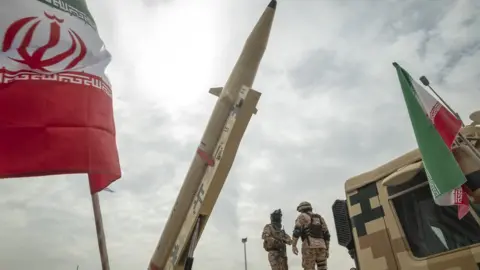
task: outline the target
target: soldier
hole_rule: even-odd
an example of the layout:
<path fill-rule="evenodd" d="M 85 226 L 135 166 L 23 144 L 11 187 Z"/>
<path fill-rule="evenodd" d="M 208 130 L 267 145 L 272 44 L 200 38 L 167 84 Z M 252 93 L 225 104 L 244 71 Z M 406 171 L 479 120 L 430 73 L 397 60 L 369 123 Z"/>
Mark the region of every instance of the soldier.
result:
<path fill-rule="evenodd" d="M 301 214 L 296 218 L 293 234 L 292 252 L 296 255 L 298 255 L 297 242 L 300 237 L 302 240 L 302 245 L 301 249 L 302 255 L 302 266 L 304 270 L 315 270 L 315 264 L 318 270 L 327 270 L 327 259 L 329 256 L 329 247 L 330 235 L 325 220 L 318 214 L 312 212 L 312 205 L 308 202 L 301 202 L 297 208 L 297 210 Z"/>
<path fill-rule="evenodd" d="M 271 223 L 266 225 L 263 230 L 262 236 L 264 249 L 268 252 L 268 259 L 272 270 L 288 270 L 288 263 L 286 251 L 286 244 L 291 245 L 292 241 L 290 236 L 286 234 L 282 227 L 282 213 L 280 208 L 271 213 L 270 217 Z"/>

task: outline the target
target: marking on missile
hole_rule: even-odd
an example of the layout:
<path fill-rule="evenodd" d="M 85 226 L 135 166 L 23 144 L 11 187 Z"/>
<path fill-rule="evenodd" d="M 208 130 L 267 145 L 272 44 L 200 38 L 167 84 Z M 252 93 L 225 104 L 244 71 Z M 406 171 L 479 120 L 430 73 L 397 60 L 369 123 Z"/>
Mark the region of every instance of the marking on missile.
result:
<path fill-rule="evenodd" d="M 243 94 L 241 95 L 245 94 L 245 92 L 249 89 L 246 87 L 241 87 L 240 94 Z"/>
<path fill-rule="evenodd" d="M 234 116 L 236 118 L 237 113 L 238 115 L 239 109 L 237 106 L 234 106 L 231 108 L 230 115 L 233 119 Z"/>
<path fill-rule="evenodd" d="M 220 160 L 223 154 L 223 150 L 224 150 L 223 144 L 220 144 L 222 145 L 218 145 L 220 146 L 218 147 L 216 152 L 215 155 L 216 160 Z"/>
<path fill-rule="evenodd" d="M 172 251 L 171 256 L 172 263 L 175 263 L 176 259 L 177 261 L 179 250 L 179 244 L 177 243 L 174 247 Z"/>
<path fill-rule="evenodd" d="M 243 106 L 244 100 L 243 98 L 239 100 L 239 101 L 236 105 L 237 108 L 241 108 Z"/>
<path fill-rule="evenodd" d="M 233 107 L 231 110 L 231 115 L 232 117 L 236 117 L 236 116 L 241 108 L 242 108 L 244 101 L 244 99 L 240 99 Z"/>
<path fill-rule="evenodd" d="M 203 200 L 205 195 L 204 185 L 202 182 L 201 184 L 198 191 L 196 195 L 196 197 L 193 203 L 193 214 L 196 214 L 198 209 L 203 204 Z M 197 206 L 198 204 L 198 208 Z"/>
<path fill-rule="evenodd" d="M 203 161 L 204 161 L 210 166 L 214 166 L 214 161 L 211 157 L 210 158 L 206 152 L 199 148 L 197 148 L 197 153 Z"/>

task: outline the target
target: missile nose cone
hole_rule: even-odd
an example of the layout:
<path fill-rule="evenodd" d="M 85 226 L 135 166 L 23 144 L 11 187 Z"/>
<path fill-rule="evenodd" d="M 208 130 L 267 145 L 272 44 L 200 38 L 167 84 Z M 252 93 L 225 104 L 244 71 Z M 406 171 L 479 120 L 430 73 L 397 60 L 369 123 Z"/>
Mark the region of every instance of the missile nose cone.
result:
<path fill-rule="evenodd" d="M 271 0 L 269 4 L 268 5 L 269 8 L 276 9 L 277 3 L 277 1 L 275 0 Z"/>

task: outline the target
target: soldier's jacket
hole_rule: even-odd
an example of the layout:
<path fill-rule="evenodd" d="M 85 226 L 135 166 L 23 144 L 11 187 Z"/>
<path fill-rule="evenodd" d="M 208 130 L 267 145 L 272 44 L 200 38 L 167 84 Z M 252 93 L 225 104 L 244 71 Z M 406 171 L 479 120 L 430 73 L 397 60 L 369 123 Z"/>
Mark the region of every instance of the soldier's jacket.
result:
<path fill-rule="evenodd" d="M 309 237 L 308 236 L 308 240 L 306 239 L 304 240 L 302 244 L 302 248 L 323 248 L 327 249 L 329 244 L 325 242 L 324 239 L 320 239 Z M 311 212 L 307 213 L 301 213 L 297 218 L 295 222 L 295 227 L 297 227 L 304 228 L 310 224 L 311 220 L 310 216 L 308 214 L 312 214 Z M 327 234 L 328 230 L 325 220 L 321 216 L 321 221 L 324 234 L 324 235 Z"/>
<path fill-rule="evenodd" d="M 291 244 L 292 240 L 290 236 L 283 231 L 282 229 L 276 230 L 272 224 L 267 224 L 264 228 L 262 234 L 262 238 L 264 241 L 264 248 L 268 251 L 274 251 L 283 253 L 286 257 L 286 247 L 285 243 Z"/>

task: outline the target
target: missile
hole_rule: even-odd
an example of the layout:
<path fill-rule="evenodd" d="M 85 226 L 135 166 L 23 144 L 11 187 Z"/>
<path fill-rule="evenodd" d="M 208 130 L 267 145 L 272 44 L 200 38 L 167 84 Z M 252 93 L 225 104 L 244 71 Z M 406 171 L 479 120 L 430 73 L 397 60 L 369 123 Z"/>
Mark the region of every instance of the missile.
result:
<path fill-rule="evenodd" d="M 247 39 L 240 55 L 228 79 L 223 88 L 211 88 L 209 92 L 219 96 L 192 162 L 171 212 L 150 262 L 149 266 L 149 270 L 163 270 L 168 260 L 185 219 L 208 166 L 212 166 L 216 163 L 213 154 L 214 150 L 218 142 L 231 111 L 233 109 L 243 87 L 252 87 L 260 63 L 266 49 L 274 17 L 277 1 L 271 0 L 267 7 Z"/>

